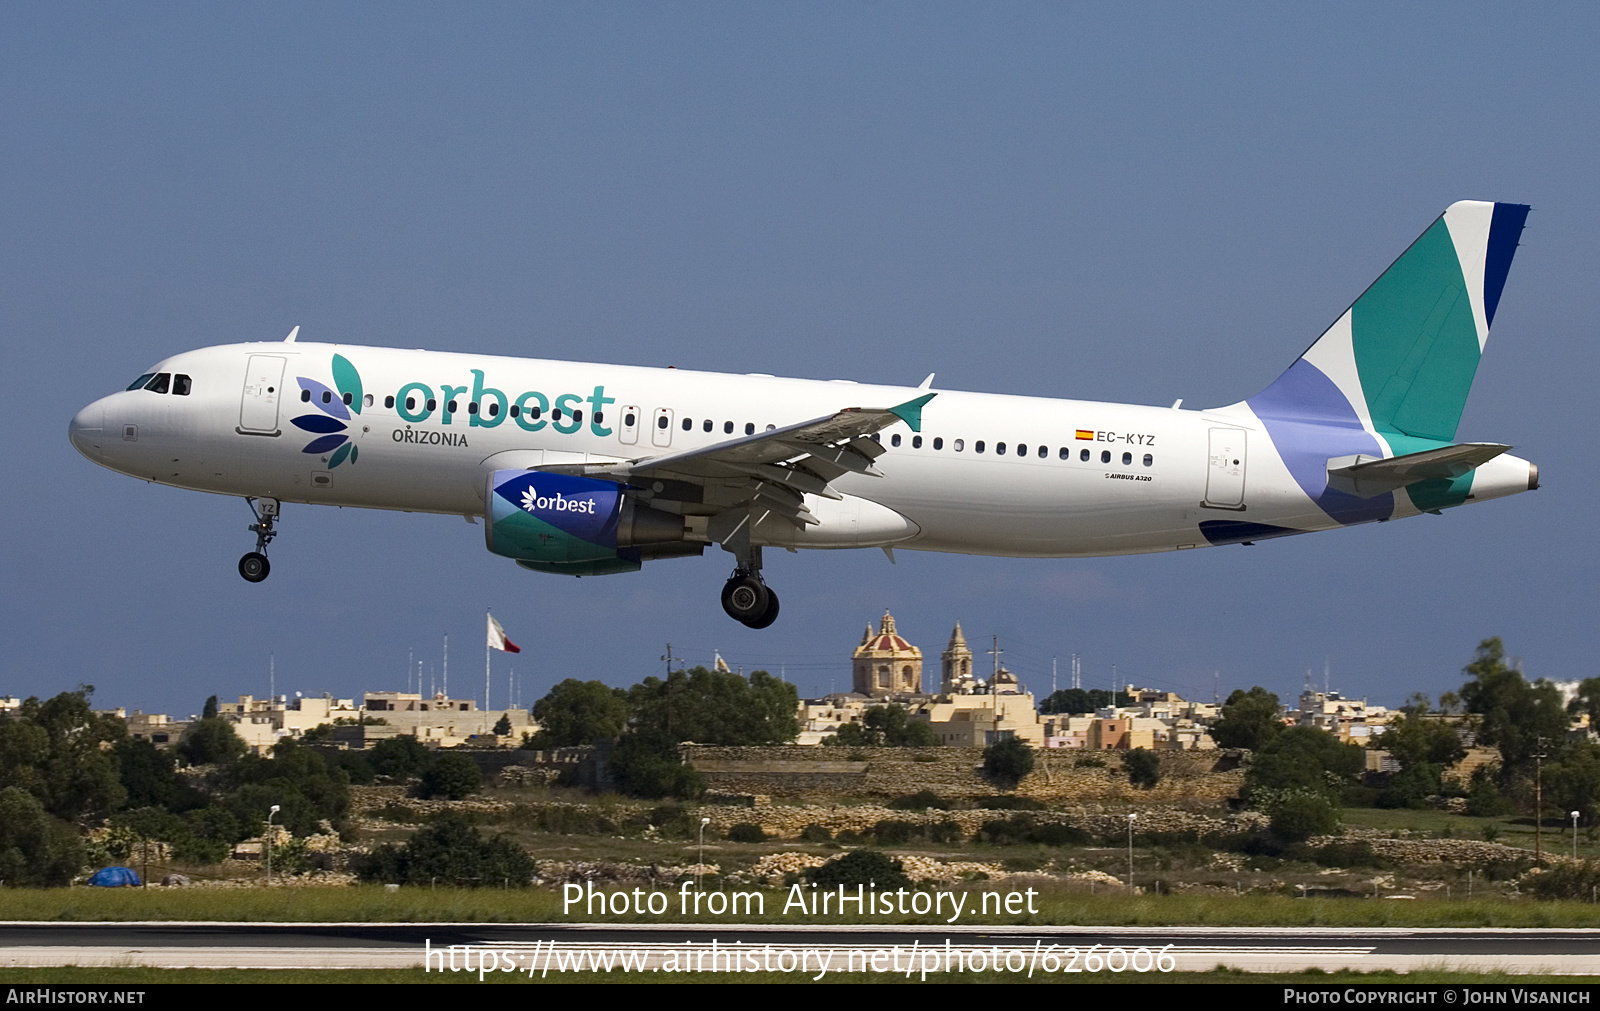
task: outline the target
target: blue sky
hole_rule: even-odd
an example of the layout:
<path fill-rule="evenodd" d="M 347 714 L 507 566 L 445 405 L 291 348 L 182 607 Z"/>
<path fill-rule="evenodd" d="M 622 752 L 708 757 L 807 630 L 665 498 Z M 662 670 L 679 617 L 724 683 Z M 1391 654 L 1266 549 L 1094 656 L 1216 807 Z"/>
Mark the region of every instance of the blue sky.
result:
<path fill-rule="evenodd" d="M 848 656 L 865 622 L 892 608 L 903 633 L 935 655 L 957 619 L 975 643 L 998 634 L 1007 661 L 1033 688 L 1048 690 L 1051 657 L 1082 654 L 1087 685 L 1129 680 L 1200 696 L 1259 683 L 1286 696 L 1328 664 L 1335 688 L 1385 703 L 1456 687 L 1478 639 L 1499 634 L 1532 676 L 1588 677 L 1597 667 L 1594 424 L 1599 89 L 1592 51 L 1600 17 L 1590 5 L 614 4 L 29 5 L 10 9 L 0 44 L 0 329 L 10 383 L 5 440 L 12 478 L 0 488 L 0 693 L 47 695 L 89 681 L 100 703 L 188 714 L 208 695 L 264 694 L 270 653 L 281 692 L 401 688 L 408 648 L 438 666 L 441 636 L 451 634 L 453 686 L 482 686 L 482 612 L 490 606 L 525 652 L 515 660 L 529 701 L 564 676 L 628 684 L 659 669 L 662 652 L 786 671 L 805 694 L 848 684 Z M 1432 517 L 1179 556 L 1027 561 L 871 551 L 776 554 L 767 567 L 784 615 L 762 633 L 733 624 L 716 605 L 727 556 L 653 563 L 636 575 L 577 580 L 535 576 L 483 551 L 481 529 L 450 519 L 288 506 L 267 583 L 245 585 L 233 565 L 251 543 L 242 502 L 138 483 L 91 465 L 65 439 L 71 414 L 167 354 L 212 343 L 279 338 L 297 323 L 304 339 L 911 384 L 934 370 L 942 387 L 1186 406 L 1231 404 L 1267 385 L 1448 203 L 1465 197 L 1533 204 L 1459 437 L 1510 443 L 1542 467 L 1542 491 Z"/>

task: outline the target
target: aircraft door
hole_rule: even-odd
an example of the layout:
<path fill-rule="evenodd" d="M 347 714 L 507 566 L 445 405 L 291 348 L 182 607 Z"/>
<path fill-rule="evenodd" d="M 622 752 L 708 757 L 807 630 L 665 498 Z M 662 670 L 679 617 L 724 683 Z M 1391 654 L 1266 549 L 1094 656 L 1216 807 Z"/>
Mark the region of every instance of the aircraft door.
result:
<path fill-rule="evenodd" d="M 619 441 L 626 445 L 633 445 L 637 443 L 639 431 L 639 421 L 640 409 L 636 404 L 622 407 L 622 417 L 618 432 Z"/>
<path fill-rule="evenodd" d="M 657 408 L 652 419 L 652 440 L 654 445 L 660 447 L 669 447 L 672 439 L 673 419 L 674 411 L 669 408 Z"/>
<path fill-rule="evenodd" d="M 1205 507 L 1244 511 L 1245 475 L 1247 460 L 1247 431 L 1235 428 L 1211 428 L 1210 433 Z"/>
<path fill-rule="evenodd" d="M 279 435 L 278 421 L 279 405 L 282 398 L 282 380 L 286 362 L 284 357 L 272 355 L 250 355 L 243 387 L 238 431 L 243 434 Z"/>

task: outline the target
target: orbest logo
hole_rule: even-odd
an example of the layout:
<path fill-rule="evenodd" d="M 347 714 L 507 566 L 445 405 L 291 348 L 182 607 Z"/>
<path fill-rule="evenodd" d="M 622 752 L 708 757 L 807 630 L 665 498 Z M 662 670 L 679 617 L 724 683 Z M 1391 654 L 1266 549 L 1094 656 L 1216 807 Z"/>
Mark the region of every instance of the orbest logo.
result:
<path fill-rule="evenodd" d="M 552 497 L 539 496 L 533 487 L 529 486 L 523 493 L 521 505 L 524 510 L 530 513 L 535 513 L 539 510 L 594 515 L 596 511 L 596 502 L 591 499 L 569 499 L 558 492 Z"/>
<path fill-rule="evenodd" d="M 296 378 L 303 392 L 301 401 L 313 403 L 320 413 L 305 414 L 291 419 L 293 425 L 317 436 L 301 452 L 315 455 L 330 454 L 327 459 L 330 470 L 347 461 L 354 464 L 359 451 L 346 434 L 353 413 L 359 415 L 363 407 L 363 389 L 360 375 L 351 362 L 336 353 L 332 359 L 331 369 L 337 392 L 316 380 L 301 376 Z"/>

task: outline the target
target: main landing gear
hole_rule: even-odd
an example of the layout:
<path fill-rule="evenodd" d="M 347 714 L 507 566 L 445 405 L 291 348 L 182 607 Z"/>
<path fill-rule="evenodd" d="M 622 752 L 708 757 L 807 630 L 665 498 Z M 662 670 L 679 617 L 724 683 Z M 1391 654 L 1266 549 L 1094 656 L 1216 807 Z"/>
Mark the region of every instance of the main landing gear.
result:
<path fill-rule="evenodd" d="M 738 568 L 725 584 L 721 594 L 722 605 L 729 616 L 751 628 L 760 629 L 770 626 L 777 618 L 780 605 L 778 595 L 761 580 L 758 570 Z"/>
<path fill-rule="evenodd" d="M 242 556 L 238 564 L 239 573 L 247 581 L 257 583 L 266 579 L 270 572 L 270 564 L 265 553 L 268 545 L 276 535 L 275 522 L 279 514 L 279 501 L 273 498 L 245 499 L 257 521 L 246 528 L 257 535 L 256 549 Z"/>

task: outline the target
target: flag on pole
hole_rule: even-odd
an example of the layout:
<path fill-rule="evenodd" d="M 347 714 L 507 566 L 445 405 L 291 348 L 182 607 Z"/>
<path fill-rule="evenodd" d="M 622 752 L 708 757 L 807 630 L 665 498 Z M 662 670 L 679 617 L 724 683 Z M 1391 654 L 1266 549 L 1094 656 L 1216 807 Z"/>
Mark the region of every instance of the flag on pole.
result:
<path fill-rule="evenodd" d="M 502 625 L 491 615 L 487 615 L 487 644 L 488 648 L 511 653 L 520 653 L 520 648 L 508 639 Z"/>

